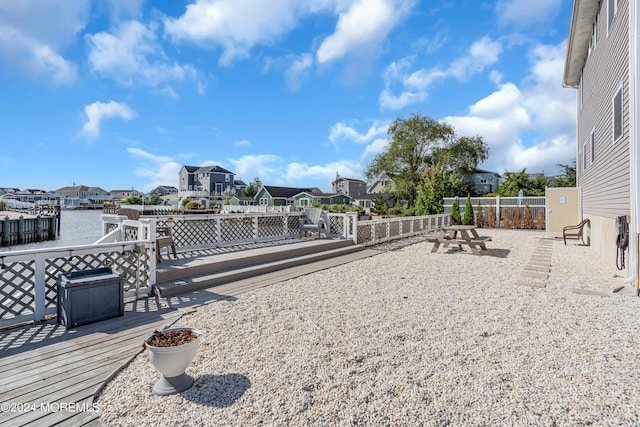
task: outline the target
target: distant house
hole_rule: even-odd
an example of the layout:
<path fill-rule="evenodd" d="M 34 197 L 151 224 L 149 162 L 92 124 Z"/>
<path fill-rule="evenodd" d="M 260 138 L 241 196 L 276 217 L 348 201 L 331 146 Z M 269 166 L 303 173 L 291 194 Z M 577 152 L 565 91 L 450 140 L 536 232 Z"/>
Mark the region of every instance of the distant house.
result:
<path fill-rule="evenodd" d="M 294 196 L 301 193 L 306 192 L 310 193 L 315 192 L 322 192 L 317 188 L 300 188 L 290 187 L 268 186 L 262 185 L 255 197 L 258 205 L 265 206 L 295 206 L 295 200 Z"/>
<path fill-rule="evenodd" d="M 303 191 L 293 196 L 295 206 L 300 207 L 306 207 L 314 205 L 323 205 L 342 204 L 349 205 L 351 202 L 351 198 L 344 194 L 330 193 L 326 193 L 315 191 Z"/>
<path fill-rule="evenodd" d="M 113 200 L 123 200 L 132 197 L 140 197 L 144 194 L 136 190 L 130 189 L 132 190 L 111 190 L 109 193 Z"/>
<path fill-rule="evenodd" d="M 282 187 L 274 186 L 262 186 L 258 191 L 255 197 L 258 205 L 265 206 L 289 206 L 302 207 L 323 204 L 350 204 L 350 198 L 343 194 L 334 194 L 324 193 L 316 187 L 312 188 Z"/>
<path fill-rule="evenodd" d="M 183 166 L 179 173 L 179 194 L 181 198 L 189 197 L 194 198 L 200 197 L 217 198 L 221 198 L 226 190 L 233 189 L 239 197 L 235 185 L 235 174 L 219 166 L 205 166 L 201 167 L 193 166 Z"/>
<path fill-rule="evenodd" d="M 248 186 L 244 181 L 240 180 L 234 180 L 234 186 L 237 196 L 241 197 L 244 193 L 244 191 L 247 187 Z"/>
<path fill-rule="evenodd" d="M 243 196 L 234 196 L 229 199 L 229 205 L 234 206 L 247 206 L 254 205 L 257 203 L 256 202 L 255 198 L 251 197 Z"/>
<path fill-rule="evenodd" d="M 64 187 L 55 190 L 55 196 L 60 199 L 60 203 L 63 207 L 74 208 L 100 208 L 105 201 L 111 201 L 112 199 L 111 195 L 106 191 L 99 187 L 92 187 L 81 185 Z"/>
<path fill-rule="evenodd" d="M 498 173 L 486 170 L 479 169 L 475 168 L 471 173 L 467 175 L 467 179 L 471 180 L 474 190 L 474 195 L 482 195 L 495 192 L 499 185 L 501 176 Z"/>
<path fill-rule="evenodd" d="M 160 196 L 161 197 L 170 195 L 174 194 L 178 194 L 178 190 L 176 187 L 172 186 L 168 186 L 160 185 L 153 189 L 150 193 L 152 195 Z"/>
<path fill-rule="evenodd" d="M 332 183 L 332 190 L 333 194 L 343 194 L 349 197 L 354 198 L 365 195 L 367 192 L 367 184 L 364 180 L 341 177 L 336 172 L 336 179 Z"/>
<path fill-rule="evenodd" d="M 390 177 L 386 176 L 380 178 L 380 179 L 376 181 L 369 187 L 368 194 L 387 193 L 392 193 L 395 188 L 393 181 Z"/>

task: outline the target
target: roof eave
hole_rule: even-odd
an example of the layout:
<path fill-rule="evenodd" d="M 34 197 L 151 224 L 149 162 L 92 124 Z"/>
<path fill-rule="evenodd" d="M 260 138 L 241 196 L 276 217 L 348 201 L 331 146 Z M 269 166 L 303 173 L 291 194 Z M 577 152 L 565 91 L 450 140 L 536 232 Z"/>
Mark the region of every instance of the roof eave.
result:
<path fill-rule="evenodd" d="M 563 87 L 577 87 L 579 83 L 582 70 L 586 59 L 589 46 L 589 41 L 591 37 L 593 23 L 599 9 L 600 0 L 574 0 L 573 6 L 571 23 L 569 35 L 563 82 Z"/>

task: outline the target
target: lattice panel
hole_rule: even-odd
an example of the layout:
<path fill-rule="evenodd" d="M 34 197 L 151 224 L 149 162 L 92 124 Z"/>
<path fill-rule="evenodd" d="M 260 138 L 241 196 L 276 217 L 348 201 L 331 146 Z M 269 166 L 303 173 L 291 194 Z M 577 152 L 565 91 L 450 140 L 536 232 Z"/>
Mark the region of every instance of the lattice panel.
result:
<path fill-rule="evenodd" d="M 374 239 L 379 239 L 387 236 L 387 224 L 386 222 L 384 223 L 378 223 L 374 225 L 375 230 L 374 233 Z"/>
<path fill-rule="evenodd" d="M 173 224 L 172 231 L 172 236 L 175 244 L 179 247 L 211 245 L 216 243 L 216 220 L 193 220 L 191 221 L 177 221 Z"/>
<path fill-rule="evenodd" d="M 34 301 L 34 261 L 27 262 L 19 262 L 3 264 L 0 273 L 0 318 L 4 318 L 33 313 L 35 304 Z"/>
<path fill-rule="evenodd" d="M 138 227 L 136 227 L 124 225 L 123 227 L 124 231 L 124 237 L 125 241 L 137 241 L 138 239 Z"/>
<path fill-rule="evenodd" d="M 358 225 L 357 241 L 358 245 L 372 240 L 372 236 L 371 233 L 372 227 L 368 224 Z"/>
<path fill-rule="evenodd" d="M 252 218 L 225 218 L 221 220 L 221 241 L 223 242 L 241 240 L 250 240 L 254 239 L 253 228 L 253 222 Z"/>
<path fill-rule="evenodd" d="M 277 236 L 281 236 L 283 232 L 283 217 L 271 216 L 269 217 L 258 217 L 258 237 L 261 238 Z"/>
<path fill-rule="evenodd" d="M 330 234 L 338 234 L 342 235 L 343 234 L 345 217 L 341 216 L 330 216 L 329 219 L 329 224 Z"/>
<path fill-rule="evenodd" d="M 106 226 L 106 234 L 107 234 L 114 230 L 118 228 L 118 224 L 107 223 Z"/>
<path fill-rule="evenodd" d="M 140 256 L 140 287 L 145 287 L 149 285 L 149 255 L 146 250 L 141 253 L 130 250 L 122 252 L 112 252 L 89 254 L 80 256 L 53 258 L 47 260 L 45 281 L 46 285 L 46 307 L 57 305 L 57 281 L 60 274 L 76 271 L 107 267 L 111 267 L 114 272 L 118 274 L 122 274 L 124 278 L 124 291 L 135 290 L 136 286 L 136 277 L 138 258 Z"/>
<path fill-rule="evenodd" d="M 287 222 L 288 232 L 291 234 L 296 235 L 299 233 L 300 229 L 300 216 L 288 216 L 287 218 Z"/>

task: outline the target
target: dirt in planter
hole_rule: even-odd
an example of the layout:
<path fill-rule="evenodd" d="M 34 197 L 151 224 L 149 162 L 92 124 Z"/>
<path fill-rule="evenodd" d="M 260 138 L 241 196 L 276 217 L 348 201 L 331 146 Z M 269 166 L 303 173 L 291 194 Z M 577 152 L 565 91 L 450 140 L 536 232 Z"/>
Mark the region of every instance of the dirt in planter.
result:
<path fill-rule="evenodd" d="M 186 330 L 181 330 L 165 332 L 155 330 L 152 335 L 147 339 L 146 344 L 156 347 L 170 347 L 188 343 L 198 338 L 198 335 L 191 330 L 185 329 Z"/>

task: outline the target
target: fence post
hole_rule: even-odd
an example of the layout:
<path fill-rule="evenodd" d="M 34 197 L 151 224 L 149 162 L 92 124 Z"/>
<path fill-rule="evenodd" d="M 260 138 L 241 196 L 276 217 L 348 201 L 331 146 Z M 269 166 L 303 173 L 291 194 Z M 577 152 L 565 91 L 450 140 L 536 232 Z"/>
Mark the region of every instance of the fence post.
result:
<path fill-rule="evenodd" d="M 25 243 L 24 219 L 23 215 L 20 215 L 18 219 L 18 243 Z"/>
<path fill-rule="evenodd" d="M 46 273 L 45 258 L 41 255 L 35 257 L 34 264 L 34 321 L 37 322 L 44 320 L 46 312 Z M 57 287 L 56 289 L 56 296 L 57 294 Z"/>
<path fill-rule="evenodd" d="M 9 238 L 10 230 L 10 222 L 8 214 L 4 219 L 3 224 L 3 232 L 2 245 L 4 246 L 8 246 L 10 242 Z"/>
<path fill-rule="evenodd" d="M 500 196 L 496 196 L 496 228 L 500 228 L 500 216 L 501 212 L 500 203 Z"/>

